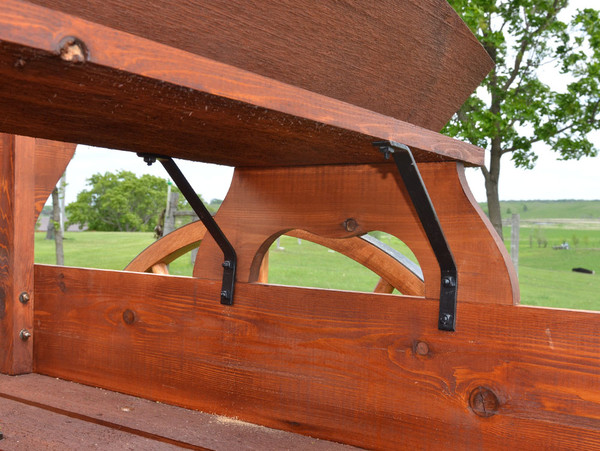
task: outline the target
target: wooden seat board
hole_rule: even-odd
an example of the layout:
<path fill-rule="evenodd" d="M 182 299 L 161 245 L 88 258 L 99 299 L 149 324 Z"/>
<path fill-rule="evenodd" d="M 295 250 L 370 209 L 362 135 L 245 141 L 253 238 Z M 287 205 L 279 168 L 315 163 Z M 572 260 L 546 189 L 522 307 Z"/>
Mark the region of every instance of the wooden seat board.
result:
<path fill-rule="evenodd" d="M 183 449 L 206 450 L 227 450 L 240 447 L 240 443 L 247 449 L 326 450 L 352 450 L 357 448 L 333 442 L 319 440 L 304 436 L 247 423 L 233 419 L 154 402 L 118 393 L 35 374 L 13 377 L 0 374 L 0 430 L 4 437 L 0 442 L 0 449 L 20 450 L 43 449 L 47 450 L 86 449 L 97 447 L 106 450 L 139 449 L 150 450 Z"/>
<path fill-rule="evenodd" d="M 0 131 L 125 150 L 163 154 L 194 160 L 238 166 L 284 166 L 314 164 L 376 163 L 383 161 L 382 155 L 372 145 L 373 140 L 390 139 L 411 146 L 418 161 L 460 160 L 472 165 L 483 165 L 482 149 L 380 114 L 218 62 L 18 0 L 6 0 L 0 14 L 0 110 L 3 114 Z M 89 48 L 89 61 L 83 64 L 65 63 L 57 54 L 61 38 L 76 34 Z"/>
<path fill-rule="evenodd" d="M 217 61 L 433 130 L 439 131 L 492 67 L 491 59 L 467 27 L 445 0 L 380 0 L 376 2 L 323 0 L 318 2 L 302 0 L 234 0 L 170 2 L 148 2 L 137 0 L 33 0 L 34 3 Z"/>

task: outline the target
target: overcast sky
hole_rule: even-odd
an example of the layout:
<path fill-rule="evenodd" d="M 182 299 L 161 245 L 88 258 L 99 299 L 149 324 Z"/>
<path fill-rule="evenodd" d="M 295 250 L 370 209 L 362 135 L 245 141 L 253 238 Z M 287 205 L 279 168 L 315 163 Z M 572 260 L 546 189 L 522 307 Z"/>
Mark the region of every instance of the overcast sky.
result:
<path fill-rule="evenodd" d="M 558 161 L 555 153 L 542 145 L 536 147 L 539 158 L 533 170 L 523 170 L 514 168 L 508 154 L 503 157 L 499 190 L 501 200 L 566 199 L 600 199 L 600 157 L 584 158 L 578 161 Z M 95 148 L 80 145 L 67 170 L 67 203 L 74 201 L 78 193 L 86 188 L 86 179 L 95 173 L 114 172 L 121 169 L 128 170 L 140 175 L 146 173 L 168 178 L 160 163 L 149 167 L 134 153 Z M 232 168 L 178 160 L 180 167 L 196 191 L 200 193 L 208 201 L 214 198 L 223 199 L 227 192 L 233 171 Z M 483 177 L 478 169 L 467 169 L 467 177 L 472 191 L 478 201 L 486 201 Z M 571 0 L 568 15 L 577 8 L 599 8 L 600 0 Z M 596 148 L 600 148 L 600 131 L 593 133 L 592 138 Z"/>

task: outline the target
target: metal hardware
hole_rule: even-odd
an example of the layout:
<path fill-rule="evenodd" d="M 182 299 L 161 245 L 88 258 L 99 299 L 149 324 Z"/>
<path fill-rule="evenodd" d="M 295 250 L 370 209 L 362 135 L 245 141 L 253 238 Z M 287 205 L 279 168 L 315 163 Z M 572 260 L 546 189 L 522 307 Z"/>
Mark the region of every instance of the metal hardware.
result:
<path fill-rule="evenodd" d="M 206 227 L 209 233 L 223 252 L 224 256 L 222 286 L 220 300 L 221 304 L 228 305 L 233 305 L 235 279 L 237 260 L 237 256 L 235 250 L 211 215 L 193 189 L 187 180 L 171 157 L 149 154 L 138 153 L 138 156 L 142 157 L 149 166 L 158 159 L 166 170 L 173 181 L 190 205 L 196 214 Z"/>
<path fill-rule="evenodd" d="M 456 323 L 456 297 L 458 285 L 456 265 L 451 251 L 445 237 L 438 218 L 411 151 L 406 145 L 391 141 L 381 141 L 373 143 L 383 154 L 386 159 L 392 156 L 402 178 L 439 265 L 441 274 L 438 325 L 438 330 L 454 331 Z"/>
<path fill-rule="evenodd" d="M 22 341 L 26 341 L 31 337 L 31 333 L 26 329 L 22 329 L 19 334 L 19 336 Z"/>
<path fill-rule="evenodd" d="M 361 239 L 367 242 L 381 251 L 387 254 L 411 272 L 422 282 L 424 282 L 423 272 L 421 268 L 406 256 L 395 249 L 374 237 L 370 235 L 366 234 L 359 237 Z"/>
<path fill-rule="evenodd" d="M 19 301 L 23 304 L 27 304 L 30 300 L 30 296 L 28 292 L 21 292 L 19 296 Z"/>

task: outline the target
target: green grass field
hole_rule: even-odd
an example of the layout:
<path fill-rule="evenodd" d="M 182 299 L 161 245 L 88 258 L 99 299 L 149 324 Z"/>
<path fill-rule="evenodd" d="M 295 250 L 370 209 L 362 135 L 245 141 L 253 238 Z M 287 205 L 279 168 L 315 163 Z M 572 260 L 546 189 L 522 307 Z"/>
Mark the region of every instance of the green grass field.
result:
<path fill-rule="evenodd" d="M 522 304 L 578 309 L 600 310 L 600 227 L 586 225 L 579 230 L 574 223 L 568 225 L 546 224 L 526 224 L 520 229 L 519 258 L 519 278 Z M 312 243 L 282 236 L 279 248 L 272 246 L 269 259 L 269 283 L 362 291 L 372 291 L 378 280 L 377 276 L 348 258 Z M 71 232 L 66 234 L 64 244 L 66 265 L 111 269 L 123 269 L 136 255 L 153 242 L 152 233 L 86 232 Z M 45 240 L 45 234 L 37 232 L 35 240 L 36 262 L 51 264 L 55 263 L 54 242 Z M 183 275 L 192 275 L 191 259 L 188 253 L 170 265 L 170 274 Z M 558 213 L 573 216 L 579 214 L 578 206 L 569 206 L 567 202 L 557 202 L 560 212 L 551 214 L 548 210 L 546 218 L 556 218 Z M 405 245 L 394 237 L 382 234 L 380 239 L 404 253 L 410 252 Z M 593 210 L 586 207 L 583 219 L 600 216 L 600 201 Z M 581 267 L 595 270 L 597 274 L 591 275 L 572 272 L 573 267 Z M 571 250 L 554 250 L 552 246 L 557 246 L 566 240 L 571 245 Z M 527 211 L 538 209 L 537 202 L 516 202 L 515 205 L 528 205 Z M 509 249 L 510 229 L 505 228 L 505 235 Z M 539 204 L 552 204 L 547 201 Z"/>

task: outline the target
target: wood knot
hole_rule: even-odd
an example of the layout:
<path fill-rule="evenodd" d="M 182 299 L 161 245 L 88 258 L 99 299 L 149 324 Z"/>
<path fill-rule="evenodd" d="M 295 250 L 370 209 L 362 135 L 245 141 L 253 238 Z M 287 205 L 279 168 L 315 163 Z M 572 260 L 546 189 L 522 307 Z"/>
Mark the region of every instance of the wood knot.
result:
<path fill-rule="evenodd" d="M 122 317 L 124 322 L 129 325 L 133 324 L 133 323 L 135 320 L 135 314 L 132 310 L 128 309 L 126 309 L 123 313 Z"/>
<path fill-rule="evenodd" d="M 469 403 L 472 410 L 476 415 L 483 417 L 490 417 L 496 414 L 500 405 L 499 399 L 492 390 L 486 387 L 481 387 L 481 386 L 474 389 L 471 393 L 469 399 Z"/>
<path fill-rule="evenodd" d="M 62 39 L 59 44 L 59 50 L 60 58 L 65 61 L 75 63 L 83 63 L 87 61 L 88 57 L 88 51 L 86 45 L 79 39 L 75 37 L 71 36 L 67 36 Z"/>

